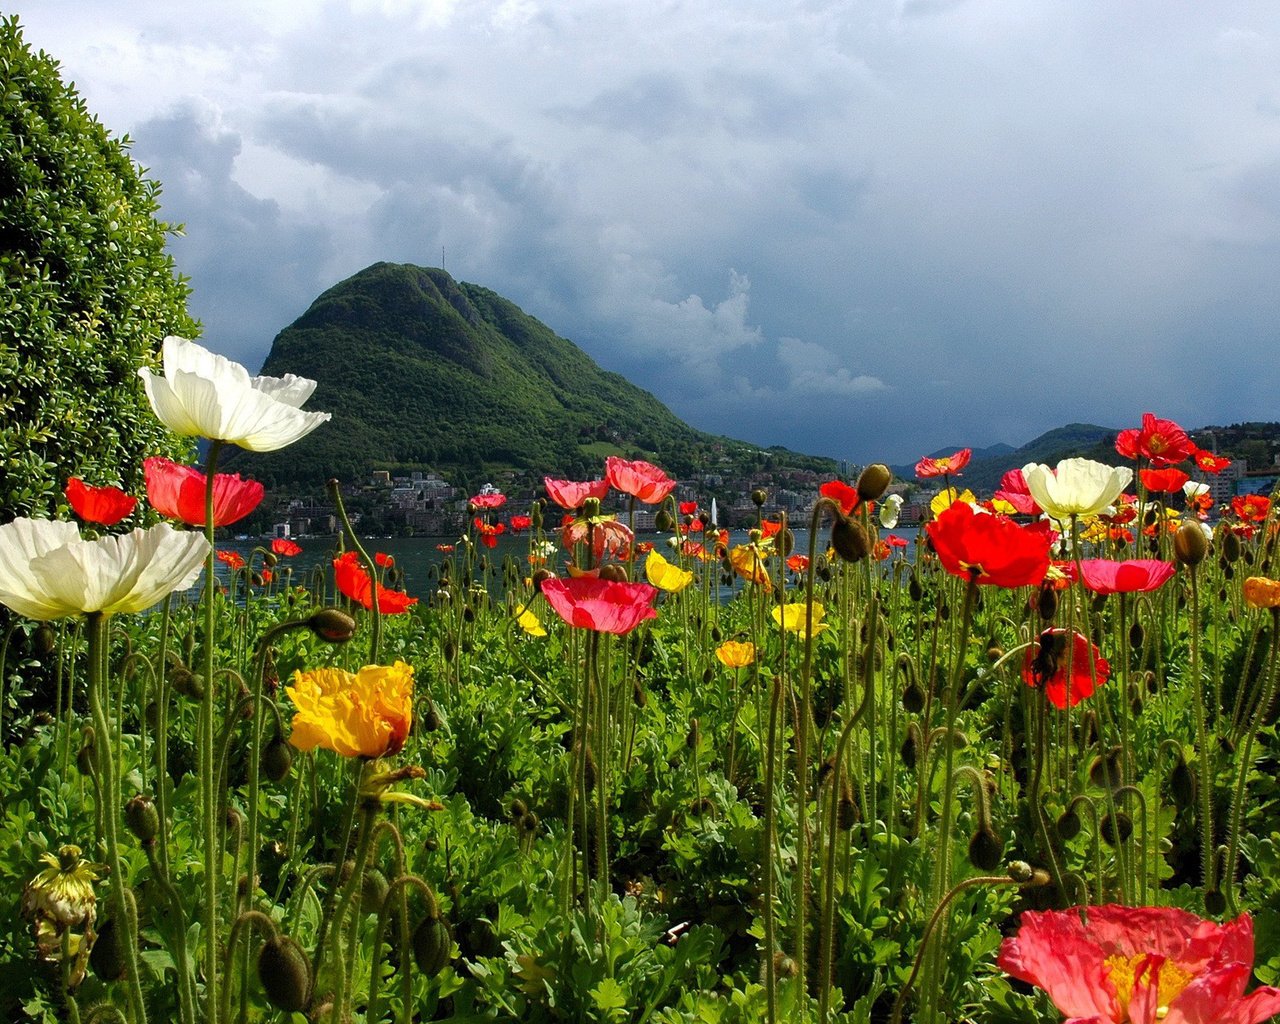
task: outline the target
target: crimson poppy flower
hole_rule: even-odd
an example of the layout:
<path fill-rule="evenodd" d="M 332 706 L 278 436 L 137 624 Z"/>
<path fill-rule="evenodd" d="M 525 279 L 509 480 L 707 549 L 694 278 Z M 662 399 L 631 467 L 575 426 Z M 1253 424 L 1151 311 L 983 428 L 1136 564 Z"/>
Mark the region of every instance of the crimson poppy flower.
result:
<path fill-rule="evenodd" d="M 1201 471 L 1216 475 L 1232 464 L 1230 459 L 1202 449 L 1197 448 L 1190 456 L 1194 463 Z"/>
<path fill-rule="evenodd" d="M 507 499 L 504 494 L 494 491 L 489 492 L 485 492 L 472 496 L 469 500 L 469 505 L 475 509 L 484 509 L 489 510 L 496 509 L 504 505 Z"/>
<path fill-rule="evenodd" d="M 773 537 L 780 533 L 782 526 L 781 520 L 773 521 L 766 519 L 762 519 L 760 525 L 761 537 L 765 539 Z"/>
<path fill-rule="evenodd" d="M 787 567 L 794 573 L 801 574 L 807 571 L 809 564 L 809 557 L 797 553 L 790 556 L 786 562 Z"/>
<path fill-rule="evenodd" d="M 68 501 L 77 516 L 84 521 L 105 526 L 113 526 L 132 513 L 137 503 L 137 499 L 112 486 L 96 487 L 85 484 L 83 480 L 73 477 L 68 480 L 65 491 Z"/>
<path fill-rule="evenodd" d="M 295 556 L 301 553 L 303 549 L 295 542 L 287 538 L 276 538 L 272 540 L 271 548 L 272 552 L 278 556 L 287 557 Z"/>
<path fill-rule="evenodd" d="M 549 498 L 564 509 L 578 510 L 588 498 L 602 499 L 607 495 L 609 488 L 609 480 L 599 479 L 583 482 L 578 482 L 544 477 L 544 484 Z"/>
<path fill-rule="evenodd" d="M 1178 424 L 1171 420 L 1157 418 L 1153 413 L 1148 412 L 1143 415 L 1143 427 L 1128 429 L 1120 432 L 1115 443 L 1116 452 L 1126 459 L 1148 458 L 1155 467 L 1173 465 L 1190 457 L 1197 447 Z"/>
<path fill-rule="evenodd" d="M 610 486 L 624 493 L 629 494 L 647 504 L 656 504 L 665 499 L 677 485 L 677 481 L 671 479 L 659 468 L 643 460 L 629 461 L 610 455 L 605 464 L 607 481 Z"/>
<path fill-rule="evenodd" d="M 245 564 L 245 560 L 238 552 L 231 550 L 218 550 L 216 553 L 216 558 L 228 566 L 233 571 L 241 569 Z"/>
<path fill-rule="evenodd" d="M 1149 492 L 1158 493 L 1171 493 L 1181 490 L 1184 484 L 1190 479 L 1189 474 L 1176 468 L 1164 468 L 1160 469 L 1142 469 L 1139 474 L 1142 484 Z"/>
<path fill-rule="evenodd" d="M 1079 563 L 1086 588 L 1100 595 L 1155 591 L 1175 574 L 1174 563 L 1159 560 L 1137 559 L 1118 562 L 1106 559 L 1084 559 Z"/>
<path fill-rule="evenodd" d="M 488 548 L 495 548 L 497 544 L 497 537 L 505 532 L 506 528 L 504 523 L 489 524 L 477 516 L 473 522 L 473 526 L 479 534 L 481 543 Z"/>
<path fill-rule="evenodd" d="M 526 515 L 513 515 L 510 519 L 510 527 L 514 533 L 519 533 L 532 527 L 532 518 Z"/>
<path fill-rule="evenodd" d="M 969 504 L 961 502 L 953 505 L 926 526 L 928 537 L 944 568 L 949 572 L 981 584 L 1014 587 L 1039 584 L 1049 566 L 1049 549 L 1052 542 L 1052 531 L 1047 522 L 1043 521 L 1024 527 L 1001 515 L 975 511 Z"/>
<path fill-rule="evenodd" d="M 1260 523 L 1266 519 L 1270 508 L 1270 498 L 1258 494 L 1234 495 L 1231 501 L 1231 506 L 1234 513 L 1242 522 Z"/>
<path fill-rule="evenodd" d="M 382 568 L 388 568 L 394 566 L 395 562 L 394 557 L 384 552 L 375 552 L 374 559 L 375 565 Z"/>
<path fill-rule="evenodd" d="M 574 578 L 553 577 L 543 581 L 541 593 L 560 617 L 571 626 L 621 635 L 628 633 L 643 621 L 658 617 L 653 604 L 659 590 L 646 583 L 615 582 L 588 576 Z"/>
<path fill-rule="evenodd" d="M 893 534 L 889 534 L 884 539 L 885 543 L 894 548 L 906 548 L 909 542 L 904 538 Z"/>
<path fill-rule="evenodd" d="M 967 466 L 971 458 L 972 452 L 971 448 L 964 448 L 949 456 L 936 458 L 925 457 L 918 461 L 915 468 L 916 475 L 920 478 L 929 478 L 947 475 L 959 475 L 960 471 Z"/>
<path fill-rule="evenodd" d="M 693 532 L 700 533 L 704 531 L 705 527 L 703 522 L 699 519 L 694 519 L 685 526 L 686 532 Z"/>
<path fill-rule="evenodd" d="M 820 485 L 820 494 L 838 503 L 843 514 L 848 517 L 857 506 L 859 501 L 857 489 L 839 480 L 833 480 Z"/>
<path fill-rule="evenodd" d="M 1173 1024 L 1259 1024 L 1280 1012 L 1280 990 L 1264 985 L 1245 996 L 1254 963 L 1253 923 L 1247 913 L 1222 925 L 1177 908 L 1106 905 L 1087 908 L 1087 918 L 1080 908 L 1023 913 L 1018 933 L 1003 940 L 996 964 L 1011 976 L 1044 989 L 1060 1012 L 1073 1021 L 1103 1024 L 1130 1022 Z"/>
<path fill-rule="evenodd" d="M 698 510 L 698 501 L 690 501 L 688 502 L 681 502 L 678 507 L 680 515 L 695 515 Z"/>
<path fill-rule="evenodd" d="M 1043 690 L 1047 699 L 1059 709 L 1074 706 L 1094 693 L 1095 685 L 1102 686 L 1110 675 L 1110 664 L 1099 654 L 1098 648 L 1079 632 L 1070 631 L 1071 652 L 1068 659 L 1068 631 L 1057 627 L 1043 631 L 1025 652 L 1022 673 L 1024 681 L 1028 686 Z"/>
<path fill-rule="evenodd" d="M 198 527 L 205 527 L 205 509 L 206 475 L 193 467 L 185 466 L 163 457 L 152 457 L 144 460 L 144 473 L 148 499 L 151 505 L 164 516 Z M 215 527 L 234 523 L 251 513 L 263 500 L 264 488 L 260 482 L 244 479 L 238 474 L 215 474 L 213 486 L 213 514 Z"/>
<path fill-rule="evenodd" d="M 343 595 L 371 610 L 373 605 L 373 584 L 367 571 L 360 562 L 358 552 L 348 551 L 333 560 L 336 586 Z M 377 583 L 377 594 L 380 614 L 397 614 L 405 612 L 411 606 L 417 603 L 417 598 L 385 587 Z"/>

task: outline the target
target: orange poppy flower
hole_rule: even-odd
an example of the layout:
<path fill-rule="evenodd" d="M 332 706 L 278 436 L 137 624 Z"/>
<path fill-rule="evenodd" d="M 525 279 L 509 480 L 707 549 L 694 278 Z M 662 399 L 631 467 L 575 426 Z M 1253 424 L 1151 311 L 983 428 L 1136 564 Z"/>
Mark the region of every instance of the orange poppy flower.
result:
<path fill-rule="evenodd" d="M 239 553 L 231 550 L 218 550 L 216 553 L 216 558 L 228 566 L 233 571 L 243 568 L 245 564 L 245 560 Z"/>
<path fill-rule="evenodd" d="M 1216 475 L 1226 468 L 1231 465 L 1231 459 L 1197 448 L 1190 456 L 1199 469 L 1205 472 Z"/>
<path fill-rule="evenodd" d="M 677 485 L 677 481 L 671 479 L 660 468 L 642 460 L 628 461 L 615 456 L 606 458 L 606 478 L 610 486 L 647 504 L 656 504 L 665 499 Z"/>
<path fill-rule="evenodd" d="M 1160 469 L 1142 469 L 1139 474 L 1142 483 L 1150 493 L 1171 493 L 1181 490 L 1183 486 L 1190 478 L 1186 472 L 1175 468 L 1164 468 Z"/>
<path fill-rule="evenodd" d="M 1270 498 L 1258 494 L 1234 495 L 1230 504 L 1234 513 L 1242 522 L 1260 523 L 1265 520 L 1270 508 Z"/>
<path fill-rule="evenodd" d="M 271 549 L 275 555 L 283 557 L 290 557 L 295 556 L 301 553 L 303 549 L 295 542 L 287 538 L 276 538 L 272 540 Z"/>
<path fill-rule="evenodd" d="M 336 586 L 343 595 L 371 610 L 373 605 L 373 584 L 368 573 L 360 563 L 358 553 L 349 550 L 333 560 Z M 417 603 L 418 599 L 402 592 L 389 589 L 378 583 L 377 592 L 380 614 L 399 614 L 407 611 L 409 607 Z"/>
<path fill-rule="evenodd" d="M 1250 607 L 1261 609 L 1270 609 L 1280 607 L 1280 581 L 1273 580 L 1265 577 L 1248 577 L 1243 584 L 1243 598 Z"/>
<path fill-rule="evenodd" d="M 578 510 L 588 498 L 602 499 L 607 495 L 609 488 L 609 481 L 602 479 L 580 482 L 544 477 L 544 485 L 549 498 L 559 506 L 571 510 Z"/>

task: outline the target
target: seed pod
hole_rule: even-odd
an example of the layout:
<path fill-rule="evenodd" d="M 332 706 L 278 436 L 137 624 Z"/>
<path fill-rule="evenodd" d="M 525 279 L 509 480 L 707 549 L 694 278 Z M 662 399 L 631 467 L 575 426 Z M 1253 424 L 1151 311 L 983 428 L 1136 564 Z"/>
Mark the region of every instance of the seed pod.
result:
<path fill-rule="evenodd" d="M 124 940 L 117 927 L 115 919 L 111 917 L 98 930 L 89 958 L 89 965 L 96 977 L 107 983 L 120 981 L 125 976 L 127 969 L 127 960 Z"/>
<path fill-rule="evenodd" d="M 307 621 L 307 625 L 317 637 L 331 643 L 343 643 L 349 641 L 356 633 L 356 621 L 349 615 L 336 608 L 324 608 L 312 614 Z"/>
<path fill-rule="evenodd" d="M 867 533 L 860 523 L 848 517 L 838 514 L 833 521 L 830 542 L 839 557 L 846 562 L 855 563 L 867 557 L 871 550 L 871 546 Z"/>
<path fill-rule="evenodd" d="M 259 953 L 257 963 L 258 975 L 269 1003 L 277 1009 L 291 1013 L 305 1010 L 310 1001 L 313 981 L 309 959 L 299 944 L 288 936 L 277 935 L 267 939 Z"/>
<path fill-rule="evenodd" d="M 968 851 L 969 861 L 977 868 L 984 871 L 993 871 L 1003 860 L 1004 843 L 988 826 L 983 825 L 979 827 L 970 840 Z"/>
<path fill-rule="evenodd" d="M 260 763 L 260 770 L 265 777 L 272 782 L 282 782 L 289 774 L 292 763 L 292 749 L 289 743 L 277 735 L 262 748 Z"/>
<path fill-rule="evenodd" d="M 142 843 L 153 842 L 159 831 L 160 824 L 158 811 L 152 798 L 139 793 L 126 802 L 123 812 L 126 825 L 130 832 Z"/>
<path fill-rule="evenodd" d="M 1188 520 L 1180 525 L 1174 535 L 1173 546 L 1176 559 L 1180 564 L 1193 567 L 1202 562 L 1208 552 L 1208 542 L 1198 522 Z"/>
<path fill-rule="evenodd" d="M 416 966 L 426 977 L 434 977 L 448 964 L 453 940 L 450 928 L 447 922 L 437 914 L 424 918 L 415 929 L 412 938 L 413 951 Z"/>
<path fill-rule="evenodd" d="M 855 485 L 860 501 L 874 501 L 879 499 L 887 489 L 892 480 L 892 473 L 885 464 L 876 463 L 867 465 L 860 474 Z"/>

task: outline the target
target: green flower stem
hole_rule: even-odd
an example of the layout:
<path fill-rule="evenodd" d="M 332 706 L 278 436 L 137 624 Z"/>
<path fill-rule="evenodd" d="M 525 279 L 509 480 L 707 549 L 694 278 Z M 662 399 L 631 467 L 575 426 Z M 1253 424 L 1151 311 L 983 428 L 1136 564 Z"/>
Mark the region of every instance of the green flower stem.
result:
<path fill-rule="evenodd" d="M 772 688 L 768 726 L 764 749 L 765 769 L 764 790 L 765 794 L 763 852 L 764 926 L 765 933 L 764 968 L 768 1023 L 776 1024 L 778 1016 L 777 971 L 774 958 L 778 948 L 776 933 L 775 883 L 777 830 L 777 808 L 776 775 L 778 736 L 778 721 L 784 685 L 782 677 L 775 677 Z"/>
<path fill-rule="evenodd" d="M 173 955 L 178 976 L 179 1018 L 182 1024 L 193 1024 L 196 1015 L 195 1002 L 186 937 L 186 916 L 181 897 L 170 879 L 168 869 L 157 851 L 163 849 L 164 842 L 161 840 L 143 844 L 152 874 L 168 901 L 170 918 L 167 924 L 173 935 Z M 163 814 L 159 816 L 163 829 L 158 835 L 165 835 Z"/>
<path fill-rule="evenodd" d="M 1208 726 L 1205 696 L 1199 657 L 1199 592 L 1197 566 L 1188 566 L 1191 595 L 1189 611 L 1188 639 L 1190 650 L 1189 675 L 1194 695 L 1195 724 L 1200 765 L 1200 809 L 1201 853 L 1203 888 L 1206 894 L 1217 889 L 1213 820 L 1214 773 L 1213 739 Z"/>
<path fill-rule="evenodd" d="M 204 686 L 199 717 L 198 766 L 203 832 L 203 919 L 205 986 L 205 1017 L 207 1024 L 218 1024 L 219 903 L 220 849 L 218 842 L 216 784 L 217 764 L 215 760 L 216 713 L 215 690 L 215 609 L 216 585 L 214 503 L 214 480 L 222 443 L 216 440 L 211 443 L 207 459 L 205 505 L 205 533 L 209 548 L 206 558 L 204 593 Z"/>
<path fill-rule="evenodd" d="M 107 618 L 97 611 L 88 615 L 89 669 L 88 692 L 91 715 L 94 723 L 98 762 L 98 770 L 103 798 L 103 833 L 111 876 L 111 897 L 113 917 L 124 942 L 127 993 L 133 1024 L 145 1024 L 146 1014 L 138 967 L 138 950 L 136 930 L 127 904 L 125 876 L 118 843 L 118 823 L 122 813 L 119 785 L 119 769 L 114 757 L 110 723 L 103 702 L 107 657 Z"/>
<path fill-rule="evenodd" d="M 378 1003 L 381 980 L 381 969 L 384 965 L 381 956 L 381 943 L 393 899 L 399 901 L 402 908 L 406 906 L 407 890 L 412 887 L 421 891 L 431 905 L 436 904 L 436 895 L 429 885 L 419 877 L 401 874 L 390 883 L 386 896 L 379 910 L 374 933 L 374 946 L 370 958 L 371 964 L 367 1020 L 381 1020 Z M 401 930 L 401 946 L 397 970 L 402 979 L 402 997 L 401 1016 L 402 1024 L 409 1024 L 413 1015 L 412 994 L 412 979 L 413 953 L 408 935 L 406 918 Z"/>
<path fill-rule="evenodd" d="M 251 926 L 255 927 L 267 938 L 277 938 L 279 934 L 276 924 L 268 915 L 255 910 L 248 910 L 238 916 L 232 925 L 226 949 L 224 979 L 226 983 L 222 994 L 221 1017 L 223 1021 L 230 1021 L 230 1006 L 232 966 L 241 937 L 246 929 Z M 247 986 L 248 975 L 246 970 L 242 974 L 241 985 Z"/>
<path fill-rule="evenodd" d="M 1236 863 L 1239 851 L 1241 825 L 1244 817 L 1244 803 L 1249 772 L 1252 766 L 1252 746 L 1276 695 L 1278 652 L 1280 645 L 1280 607 L 1271 610 L 1271 630 L 1267 664 L 1262 692 L 1253 712 L 1236 765 L 1236 775 L 1230 808 L 1226 858 L 1222 877 L 1228 904 L 1232 913 L 1237 913 Z"/>
<path fill-rule="evenodd" d="M 312 975 L 318 984 L 327 946 L 326 938 L 333 921 L 338 894 L 341 887 L 341 871 L 346 859 L 356 815 L 361 799 L 361 793 L 367 762 L 357 757 L 353 762 L 351 772 L 354 778 L 351 795 L 346 807 L 333 872 L 333 881 L 325 900 L 312 961 Z"/>
<path fill-rule="evenodd" d="M 371 618 L 370 664 L 378 664 L 382 630 L 378 591 L 380 578 L 379 568 L 362 546 L 353 528 L 343 503 L 339 483 L 335 478 L 328 481 L 328 490 L 343 529 L 353 548 L 359 555 L 370 578 Z"/>

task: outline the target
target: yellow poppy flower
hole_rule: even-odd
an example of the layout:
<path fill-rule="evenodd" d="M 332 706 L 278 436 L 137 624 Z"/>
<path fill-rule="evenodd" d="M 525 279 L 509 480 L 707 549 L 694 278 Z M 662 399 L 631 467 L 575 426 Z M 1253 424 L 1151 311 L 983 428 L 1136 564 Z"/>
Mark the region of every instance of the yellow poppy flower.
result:
<path fill-rule="evenodd" d="M 295 672 L 293 686 L 285 688 L 296 708 L 289 739 L 292 745 L 303 751 L 322 747 L 348 757 L 378 758 L 398 752 L 403 746 L 412 722 L 413 668 L 398 660 L 393 666 L 365 666 L 356 675 L 339 669 L 326 668 Z"/>
<path fill-rule="evenodd" d="M 771 581 L 765 565 L 765 560 L 758 549 L 753 545 L 739 545 L 731 549 L 728 556 L 731 564 L 738 575 L 754 583 L 763 586 L 765 590 L 771 590 Z"/>
<path fill-rule="evenodd" d="M 937 494 L 930 502 L 930 507 L 935 519 L 959 500 L 970 504 L 976 503 L 976 498 L 973 492 L 967 488 L 962 492 L 953 487 L 948 487 Z"/>
<path fill-rule="evenodd" d="M 669 562 L 656 550 L 651 550 L 648 555 L 645 564 L 645 573 L 650 584 L 669 593 L 677 593 L 686 588 L 694 579 L 693 573 Z"/>
<path fill-rule="evenodd" d="M 806 637 L 806 607 L 804 603 L 797 602 L 774 608 L 772 614 L 773 620 L 785 630 L 797 633 L 802 640 Z M 814 637 L 830 627 L 822 621 L 825 613 L 823 606 L 815 601 L 812 606 L 812 632 Z"/>
<path fill-rule="evenodd" d="M 1243 596 L 1246 603 L 1251 607 L 1261 609 L 1269 609 L 1280 607 L 1280 581 L 1273 580 L 1265 577 L 1249 577 L 1243 583 Z"/>
<path fill-rule="evenodd" d="M 537 616 L 526 607 L 521 607 L 516 613 L 517 622 L 527 635 L 537 637 L 545 637 L 547 633 Z"/>
<path fill-rule="evenodd" d="M 755 646 L 751 642 L 727 641 L 719 646 L 716 650 L 716 657 L 726 667 L 735 669 L 747 666 L 754 662 L 756 655 Z"/>

